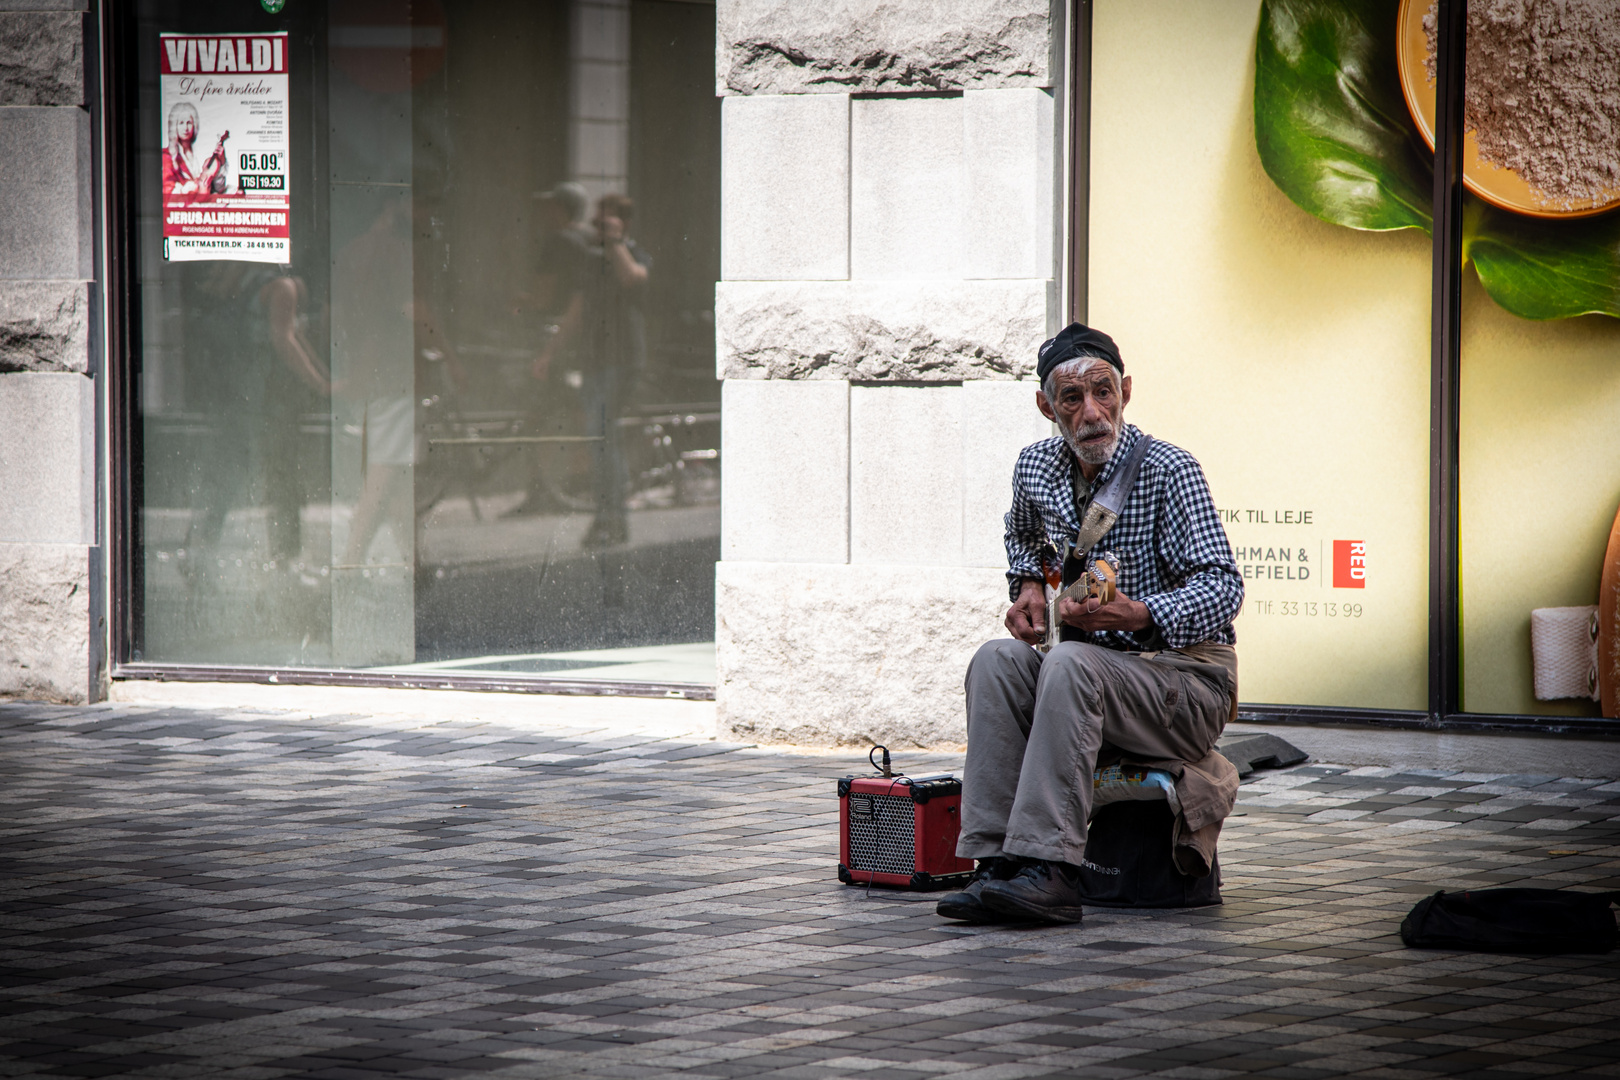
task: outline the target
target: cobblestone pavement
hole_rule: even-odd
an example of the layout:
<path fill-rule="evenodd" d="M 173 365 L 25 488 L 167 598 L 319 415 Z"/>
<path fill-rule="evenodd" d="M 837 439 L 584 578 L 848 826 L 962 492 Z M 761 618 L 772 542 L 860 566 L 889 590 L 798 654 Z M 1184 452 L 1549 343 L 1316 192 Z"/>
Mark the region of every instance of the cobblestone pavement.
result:
<path fill-rule="evenodd" d="M 1410 904 L 1432 890 L 1517 884 L 1620 889 L 1620 782 L 1305 765 L 1255 776 L 1222 842 L 1225 906 L 1178 912 L 1095 912 L 1079 927 L 1012 930 L 946 924 L 932 913 L 933 899 L 837 885 L 835 777 L 865 767 L 861 756 L 801 755 L 584 731 L 523 731 L 462 721 L 396 728 L 362 716 L 0 704 L 0 770 L 6 794 L 0 854 L 0 1076 L 269 1077 L 885 1077 L 1379 1077 L 1620 1075 L 1620 956 L 1533 958 L 1403 950 L 1394 931 Z M 901 755 L 897 763 L 917 773 L 959 766 L 948 756 Z"/>

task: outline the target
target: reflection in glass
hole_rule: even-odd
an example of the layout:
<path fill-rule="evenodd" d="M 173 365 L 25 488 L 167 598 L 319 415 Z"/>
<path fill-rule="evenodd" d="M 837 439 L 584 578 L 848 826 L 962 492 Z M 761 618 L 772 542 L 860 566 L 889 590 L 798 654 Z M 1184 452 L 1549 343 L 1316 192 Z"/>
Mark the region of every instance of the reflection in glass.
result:
<path fill-rule="evenodd" d="M 416 668 L 656 681 L 712 680 L 712 564 L 718 557 L 719 398 L 713 359 L 712 295 L 718 266 L 718 109 L 712 86 L 713 7 L 669 0 L 582 0 L 524 3 L 371 0 L 224 12 L 199 0 L 143 1 L 142 59 L 140 497 L 135 659 L 168 662 Z M 168 134 L 156 88 L 156 34 L 290 31 L 292 265 L 163 261 L 156 212 Z"/>

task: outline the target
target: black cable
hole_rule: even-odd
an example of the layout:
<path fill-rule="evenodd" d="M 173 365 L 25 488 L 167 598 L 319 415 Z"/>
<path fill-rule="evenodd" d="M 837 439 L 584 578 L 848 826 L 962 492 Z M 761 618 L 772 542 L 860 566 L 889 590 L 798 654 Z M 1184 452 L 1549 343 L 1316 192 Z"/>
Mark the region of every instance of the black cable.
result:
<path fill-rule="evenodd" d="M 891 778 L 891 783 L 884 796 L 892 796 L 895 786 L 906 778 L 904 773 L 895 774 L 892 769 L 890 752 L 886 746 L 877 743 L 869 751 L 868 760 L 880 773 L 883 778 Z M 866 884 L 865 898 L 869 900 L 876 870 L 868 870 L 868 880 Z M 877 825 L 878 815 L 882 813 L 881 805 L 874 798 L 874 826 Z M 875 755 L 882 750 L 882 761 L 881 766 L 875 759 Z"/>

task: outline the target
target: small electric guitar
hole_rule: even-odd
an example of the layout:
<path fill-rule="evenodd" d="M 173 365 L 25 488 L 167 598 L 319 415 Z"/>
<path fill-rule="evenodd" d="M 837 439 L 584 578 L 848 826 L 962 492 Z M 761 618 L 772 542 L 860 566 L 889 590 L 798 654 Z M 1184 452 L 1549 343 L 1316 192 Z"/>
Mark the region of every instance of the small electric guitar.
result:
<path fill-rule="evenodd" d="M 1059 589 L 1051 584 L 1051 574 L 1048 570 L 1047 633 L 1041 648 L 1043 652 L 1049 651 L 1061 640 L 1062 626 L 1059 617 L 1059 608 L 1062 600 L 1096 596 L 1103 605 L 1116 599 L 1119 560 L 1112 552 L 1105 552 L 1098 558 L 1091 560 L 1091 566 L 1067 587 Z"/>

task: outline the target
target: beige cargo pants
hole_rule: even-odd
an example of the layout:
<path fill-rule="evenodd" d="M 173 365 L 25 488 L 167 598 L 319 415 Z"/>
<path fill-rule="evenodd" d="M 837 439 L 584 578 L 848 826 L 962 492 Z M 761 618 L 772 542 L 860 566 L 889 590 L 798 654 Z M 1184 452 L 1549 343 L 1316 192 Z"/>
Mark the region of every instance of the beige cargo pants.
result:
<path fill-rule="evenodd" d="M 1062 642 L 1045 655 L 1017 639 L 1003 638 L 982 645 L 969 665 L 966 681 L 968 747 L 963 779 L 962 828 L 956 852 L 962 858 L 987 858 L 1005 854 L 1080 864 L 1084 852 L 1091 809 L 1093 770 L 1104 743 L 1135 759 L 1198 762 L 1210 751 L 1230 715 L 1233 672 L 1171 652 L 1147 657 L 1076 642 Z"/>

